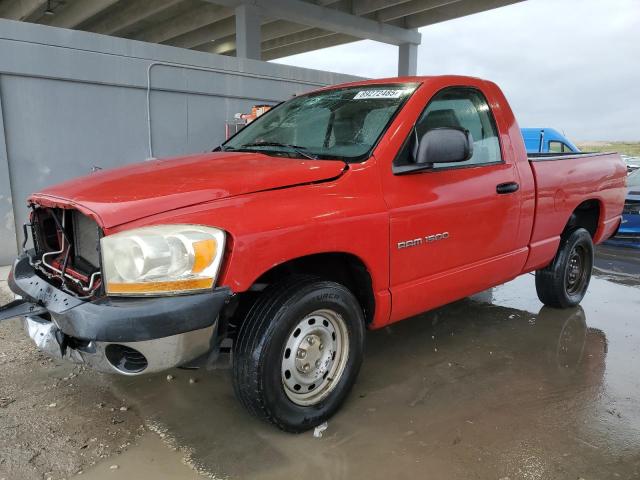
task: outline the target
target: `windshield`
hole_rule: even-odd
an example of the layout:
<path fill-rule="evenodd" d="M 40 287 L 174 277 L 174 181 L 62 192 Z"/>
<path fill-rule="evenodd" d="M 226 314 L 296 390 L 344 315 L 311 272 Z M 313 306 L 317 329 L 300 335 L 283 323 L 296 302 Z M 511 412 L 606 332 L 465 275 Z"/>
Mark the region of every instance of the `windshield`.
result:
<path fill-rule="evenodd" d="M 627 186 L 630 187 L 640 187 L 640 168 L 632 173 L 627 177 Z"/>
<path fill-rule="evenodd" d="M 404 103 L 416 89 L 419 84 L 378 84 L 327 90 L 293 98 L 266 113 L 245 127 L 222 146 L 221 150 L 259 151 L 271 154 L 285 154 L 291 156 L 313 158 L 337 158 L 350 162 L 363 160 L 369 156 L 381 135 Z"/>

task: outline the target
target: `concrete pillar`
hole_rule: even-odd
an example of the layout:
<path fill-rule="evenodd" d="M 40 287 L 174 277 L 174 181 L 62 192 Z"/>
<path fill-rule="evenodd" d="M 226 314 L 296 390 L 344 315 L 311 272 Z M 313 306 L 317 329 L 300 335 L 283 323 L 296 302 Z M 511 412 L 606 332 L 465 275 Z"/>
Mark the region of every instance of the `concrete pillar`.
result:
<path fill-rule="evenodd" d="M 260 17 L 254 7 L 244 4 L 235 8 L 236 34 L 236 56 L 240 58 L 245 58 L 261 60 L 261 22 Z"/>
<path fill-rule="evenodd" d="M 398 76 L 413 76 L 417 74 L 417 59 L 418 45 L 414 44 L 407 43 L 399 45 L 398 66 Z"/>

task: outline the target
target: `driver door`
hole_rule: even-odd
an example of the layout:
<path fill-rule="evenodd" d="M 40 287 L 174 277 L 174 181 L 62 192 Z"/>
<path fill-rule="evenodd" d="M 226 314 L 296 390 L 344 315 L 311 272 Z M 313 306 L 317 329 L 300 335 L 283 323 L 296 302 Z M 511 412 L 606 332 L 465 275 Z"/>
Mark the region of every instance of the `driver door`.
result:
<path fill-rule="evenodd" d="M 430 169 L 406 175 L 387 175 L 385 179 L 385 198 L 390 211 L 390 283 L 392 298 L 391 321 L 399 320 L 477 292 L 512 278 L 519 272 L 526 258 L 526 247 L 516 250 L 516 234 L 518 229 L 521 197 L 513 164 L 503 160 L 496 124 L 485 96 L 475 88 L 455 87 L 437 93 L 419 118 L 412 136 L 419 139 L 428 130 L 440 127 L 455 127 L 468 129 L 473 137 L 473 156 L 467 162 L 436 164 Z M 411 162 L 416 139 L 408 138 L 395 163 Z"/>

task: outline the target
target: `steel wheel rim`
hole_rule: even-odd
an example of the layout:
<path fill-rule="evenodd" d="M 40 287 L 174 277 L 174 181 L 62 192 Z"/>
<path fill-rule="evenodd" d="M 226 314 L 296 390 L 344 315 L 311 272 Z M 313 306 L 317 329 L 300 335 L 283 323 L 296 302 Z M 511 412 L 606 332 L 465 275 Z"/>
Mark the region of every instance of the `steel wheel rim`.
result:
<path fill-rule="evenodd" d="M 321 309 L 306 315 L 291 331 L 282 353 L 281 376 L 285 393 L 292 402 L 298 405 L 307 406 L 316 404 L 328 396 L 336 387 L 343 375 L 349 354 L 348 330 L 344 321 L 337 312 L 327 309 Z"/>
<path fill-rule="evenodd" d="M 578 246 L 574 246 L 569 255 L 568 263 L 565 275 L 565 287 L 568 294 L 573 295 L 581 292 L 584 286 L 587 275 L 586 268 L 587 261 L 585 248 Z"/>

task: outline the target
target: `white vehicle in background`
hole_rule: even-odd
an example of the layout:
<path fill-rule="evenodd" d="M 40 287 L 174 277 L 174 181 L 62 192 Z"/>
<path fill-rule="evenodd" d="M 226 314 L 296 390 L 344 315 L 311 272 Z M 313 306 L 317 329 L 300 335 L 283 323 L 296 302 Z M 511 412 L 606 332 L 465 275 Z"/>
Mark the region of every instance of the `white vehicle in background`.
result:
<path fill-rule="evenodd" d="M 621 157 L 622 159 L 625 163 L 627 167 L 628 173 L 630 173 L 638 169 L 640 169 L 640 157 L 634 157 L 622 154 Z"/>

